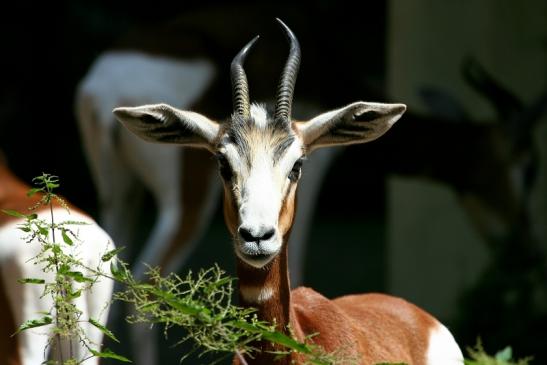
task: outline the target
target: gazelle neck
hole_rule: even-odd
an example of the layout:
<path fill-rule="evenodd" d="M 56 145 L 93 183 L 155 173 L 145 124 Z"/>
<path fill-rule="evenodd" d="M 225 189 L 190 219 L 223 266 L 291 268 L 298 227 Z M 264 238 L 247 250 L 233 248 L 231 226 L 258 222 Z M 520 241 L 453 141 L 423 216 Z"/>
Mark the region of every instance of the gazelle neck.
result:
<path fill-rule="evenodd" d="M 290 285 L 288 271 L 288 264 L 287 247 L 288 235 L 285 235 L 282 250 L 269 264 L 262 268 L 255 268 L 237 259 L 237 270 L 239 289 L 240 306 L 257 308 L 258 320 L 276 324 L 276 329 L 290 336 L 289 326 L 291 322 L 290 309 Z M 254 345 L 260 350 L 255 355 L 254 359 L 246 358 L 248 365 L 274 363 L 275 355 L 268 352 L 287 349 L 278 347 L 267 341 L 260 341 Z M 274 364 L 290 364 L 290 356 L 284 356 Z M 296 329 L 291 325 L 292 330 Z"/>

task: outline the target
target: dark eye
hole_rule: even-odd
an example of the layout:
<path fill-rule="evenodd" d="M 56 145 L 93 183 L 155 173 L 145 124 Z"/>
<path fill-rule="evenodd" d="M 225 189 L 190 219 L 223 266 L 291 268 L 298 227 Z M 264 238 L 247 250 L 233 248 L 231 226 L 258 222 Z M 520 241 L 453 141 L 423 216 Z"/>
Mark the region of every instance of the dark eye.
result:
<path fill-rule="evenodd" d="M 301 168 L 303 163 L 303 159 L 301 157 L 300 159 L 296 161 L 292 168 L 292 169 L 289 174 L 288 177 L 290 181 L 295 182 L 300 178 L 301 172 Z"/>
<path fill-rule="evenodd" d="M 233 176 L 233 172 L 231 167 L 226 157 L 222 154 L 217 154 L 217 159 L 219 164 L 219 168 L 220 174 L 224 180 L 229 181 L 231 180 Z"/>

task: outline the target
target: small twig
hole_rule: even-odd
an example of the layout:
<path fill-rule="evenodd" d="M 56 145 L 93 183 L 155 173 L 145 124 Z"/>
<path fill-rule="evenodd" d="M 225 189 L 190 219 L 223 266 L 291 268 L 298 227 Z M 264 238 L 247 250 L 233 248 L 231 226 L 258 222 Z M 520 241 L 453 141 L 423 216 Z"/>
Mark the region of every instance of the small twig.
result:
<path fill-rule="evenodd" d="M 237 350 L 236 349 L 235 354 L 240 361 L 241 364 L 244 365 L 248 365 L 248 364 L 239 350 Z"/>

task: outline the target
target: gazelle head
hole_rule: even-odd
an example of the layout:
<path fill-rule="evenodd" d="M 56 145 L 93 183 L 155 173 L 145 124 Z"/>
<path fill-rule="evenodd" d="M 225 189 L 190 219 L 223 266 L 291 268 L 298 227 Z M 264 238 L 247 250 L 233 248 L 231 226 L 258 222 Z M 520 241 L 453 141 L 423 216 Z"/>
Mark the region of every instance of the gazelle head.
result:
<path fill-rule="evenodd" d="M 220 123 L 195 112 L 180 110 L 165 104 L 115 108 L 113 113 L 129 130 L 148 141 L 180 144 L 186 146 L 206 148 L 216 156 L 224 186 L 224 210 L 227 226 L 233 238 L 236 255 L 246 264 L 259 268 L 265 266 L 280 252 L 292 226 L 295 209 L 296 188 L 306 156 L 317 148 L 367 142 L 378 138 L 390 128 L 405 111 L 406 105 L 358 102 L 319 115 L 309 121 L 298 122 L 291 119 L 291 110 L 295 83 L 300 61 L 300 46 L 292 31 L 278 19 L 290 42 L 290 52 L 277 89 L 275 108 L 272 113 L 263 106 L 250 103 L 248 83 L 243 66 L 246 56 L 258 37 L 249 42 L 236 56 L 231 65 L 231 73 L 234 111 L 226 121 Z"/>

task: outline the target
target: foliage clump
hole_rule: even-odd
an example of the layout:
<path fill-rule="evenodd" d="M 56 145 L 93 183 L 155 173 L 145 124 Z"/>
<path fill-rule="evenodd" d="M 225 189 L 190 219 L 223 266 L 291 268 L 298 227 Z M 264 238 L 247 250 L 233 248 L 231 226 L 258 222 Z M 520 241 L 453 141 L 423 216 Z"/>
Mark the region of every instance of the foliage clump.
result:
<path fill-rule="evenodd" d="M 465 365 L 529 365 L 532 359 L 530 356 L 526 358 L 517 360 L 513 359 L 512 347 L 508 346 L 502 350 L 498 351 L 494 356 L 488 355 L 484 349 L 481 339 L 478 339 L 476 345 L 473 347 L 466 348 L 470 358 L 465 360 Z"/>

